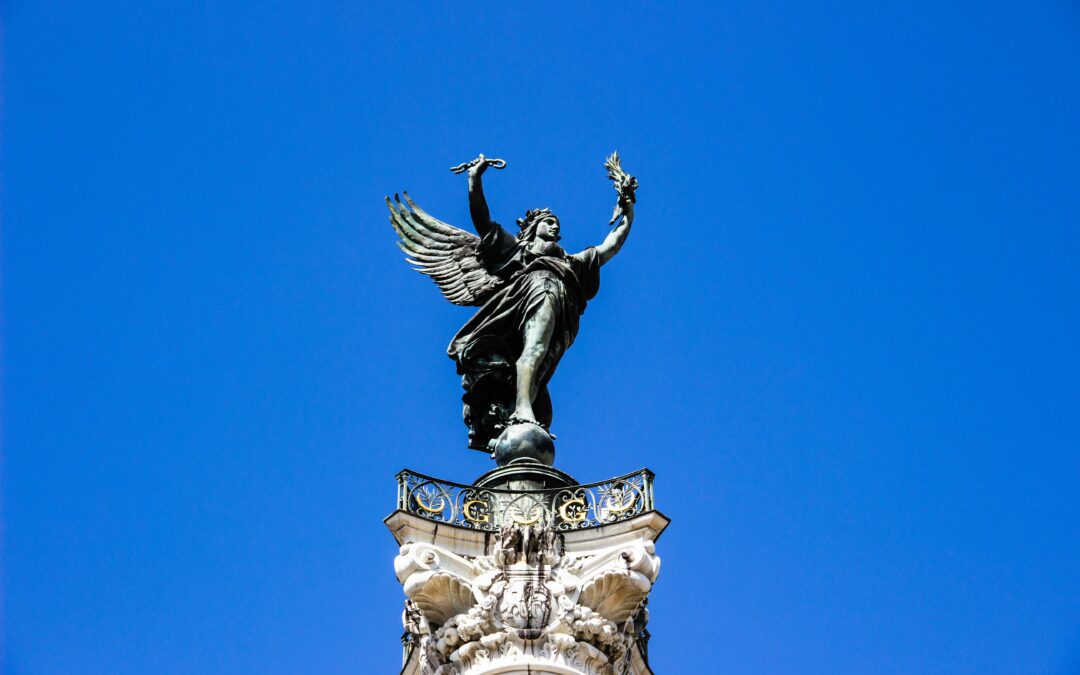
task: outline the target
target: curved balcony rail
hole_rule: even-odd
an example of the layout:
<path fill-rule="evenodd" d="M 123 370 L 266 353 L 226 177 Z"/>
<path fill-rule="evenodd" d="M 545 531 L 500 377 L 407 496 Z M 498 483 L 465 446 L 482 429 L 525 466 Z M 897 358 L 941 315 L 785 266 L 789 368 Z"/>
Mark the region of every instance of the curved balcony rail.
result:
<path fill-rule="evenodd" d="M 562 531 L 590 528 L 626 520 L 654 510 L 653 491 L 654 474 L 646 468 L 636 472 L 598 483 L 542 490 L 515 490 L 477 487 L 440 480 L 404 469 L 398 475 L 398 509 L 434 522 L 485 531 L 498 531 L 503 525 L 546 525 Z"/>

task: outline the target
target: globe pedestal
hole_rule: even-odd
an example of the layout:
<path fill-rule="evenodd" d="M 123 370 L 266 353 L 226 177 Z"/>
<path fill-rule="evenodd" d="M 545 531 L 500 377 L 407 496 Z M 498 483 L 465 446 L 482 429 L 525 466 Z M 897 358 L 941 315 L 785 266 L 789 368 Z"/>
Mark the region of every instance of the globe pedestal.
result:
<path fill-rule="evenodd" d="M 570 475 L 555 468 L 530 459 L 519 459 L 486 473 L 474 481 L 473 486 L 480 488 L 496 488 L 520 491 L 563 488 L 579 484 Z"/>
<path fill-rule="evenodd" d="M 554 438 L 542 427 L 536 424 L 526 423 L 518 423 L 506 427 L 499 436 L 490 443 L 493 458 L 498 466 L 504 466 L 516 461 L 526 460 L 540 463 L 549 466 L 553 465 L 555 455 Z"/>

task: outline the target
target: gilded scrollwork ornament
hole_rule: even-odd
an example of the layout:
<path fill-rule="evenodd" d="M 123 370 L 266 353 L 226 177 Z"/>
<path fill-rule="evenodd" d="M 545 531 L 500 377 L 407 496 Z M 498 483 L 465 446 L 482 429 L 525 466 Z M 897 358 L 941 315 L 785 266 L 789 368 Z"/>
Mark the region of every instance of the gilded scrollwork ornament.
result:
<path fill-rule="evenodd" d="M 439 480 L 409 471 L 402 471 L 398 476 L 400 509 L 432 521 L 493 532 L 508 524 L 522 526 L 540 525 L 562 531 L 595 527 L 632 518 L 653 509 L 651 472 L 643 470 L 617 478 L 592 484 L 533 490 L 515 490 L 479 487 Z"/>

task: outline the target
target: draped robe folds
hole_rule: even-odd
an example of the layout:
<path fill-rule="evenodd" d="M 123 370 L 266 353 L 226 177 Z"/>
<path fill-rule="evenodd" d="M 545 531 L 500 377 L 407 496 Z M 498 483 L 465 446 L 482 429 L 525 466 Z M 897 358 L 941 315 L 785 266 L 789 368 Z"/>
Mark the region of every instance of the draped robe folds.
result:
<path fill-rule="evenodd" d="M 456 362 L 458 374 L 462 375 L 464 420 L 469 429 L 469 447 L 487 451 L 489 441 L 497 437 L 516 406 L 515 365 L 523 350 L 523 334 L 527 322 L 545 302 L 550 302 L 554 310 L 553 329 L 547 352 L 536 372 L 537 394 L 533 402 L 534 415 L 541 424 L 550 426 L 552 410 L 547 384 L 559 361 L 577 335 L 580 316 L 599 289 L 600 260 L 594 247 L 573 255 L 536 255 L 529 250 L 528 242 L 519 241 L 498 224 L 494 224 L 479 243 L 478 255 L 485 269 L 509 282 L 491 296 L 451 341 L 447 354 Z"/>

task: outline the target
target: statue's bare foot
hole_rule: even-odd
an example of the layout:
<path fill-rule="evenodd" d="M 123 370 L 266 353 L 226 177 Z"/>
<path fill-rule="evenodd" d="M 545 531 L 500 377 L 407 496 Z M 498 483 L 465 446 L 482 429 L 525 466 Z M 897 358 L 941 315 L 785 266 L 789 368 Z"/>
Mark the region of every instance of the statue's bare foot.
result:
<path fill-rule="evenodd" d="M 539 425 L 531 408 L 520 407 L 516 408 L 510 419 L 511 423 L 529 423 Z"/>
<path fill-rule="evenodd" d="M 534 425 L 544 430 L 553 440 L 557 438 L 555 435 L 551 433 L 547 426 L 539 422 L 531 412 L 527 410 L 527 414 L 522 414 L 516 411 L 509 419 L 509 425 L 522 424 L 529 424 Z"/>

